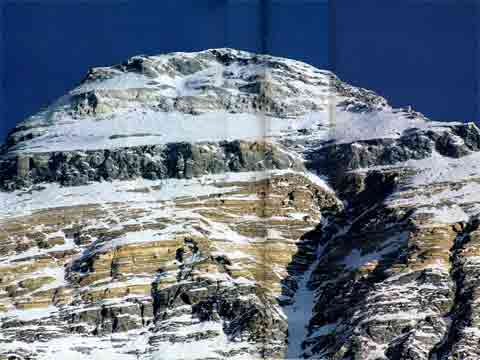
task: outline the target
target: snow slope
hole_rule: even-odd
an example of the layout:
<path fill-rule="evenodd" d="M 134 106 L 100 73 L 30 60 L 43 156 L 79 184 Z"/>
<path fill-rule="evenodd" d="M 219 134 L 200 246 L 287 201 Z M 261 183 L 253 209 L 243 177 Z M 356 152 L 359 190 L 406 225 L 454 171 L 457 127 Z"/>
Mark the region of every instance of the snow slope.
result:
<path fill-rule="evenodd" d="M 216 49 L 195 53 L 177 53 L 155 56 L 130 58 L 124 65 L 92 69 L 84 82 L 44 110 L 22 122 L 10 137 L 9 152 L 42 152 L 102 149 L 182 142 L 216 141 L 236 139 L 262 139 L 295 133 L 303 129 L 314 131 L 316 140 L 346 142 L 378 138 L 397 138 L 408 128 L 429 128 L 440 124 L 427 121 L 421 114 L 390 108 L 384 99 L 367 91 L 369 101 L 374 103 L 364 111 L 345 111 L 350 106 L 366 103 L 361 96 L 366 90 L 351 87 L 339 81 L 334 74 L 316 69 L 304 63 L 287 59 L 254 54 L 227 49 Z"/>

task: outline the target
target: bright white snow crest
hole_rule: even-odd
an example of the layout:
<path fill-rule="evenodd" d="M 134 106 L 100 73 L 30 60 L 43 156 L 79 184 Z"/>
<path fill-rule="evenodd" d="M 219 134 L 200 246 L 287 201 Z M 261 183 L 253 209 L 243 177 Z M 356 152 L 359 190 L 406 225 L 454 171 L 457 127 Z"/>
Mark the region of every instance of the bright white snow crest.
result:
<path fill-rule="evenodd" d="M 334 75 L 298 61 L 261 55 L 262 63 L 252 63 L 256 55 L 240 51 L 219 49 L 195 53 L 175 53 L 157 56 L 131 58 L 130 63 L 141 61 L 143 69 L 135 72 L 122 70 L 118 67 L 95 68 L 91 72 L 102 75 L 88 79 L 43 111 L 24 121 L 17 134 L 25 137 L 10 151 L 21 152 L 41 152 L 101 149 L 182 142 L 216 141 L 238 139 L 258 139 L 273 138 L 303 129 L 313 129 L 318 140 L 348 142 L 377 138 L 397 138 L 405 129 L 414 127 L 421 128 L 436 125 L 419 117 L 410 118 L 385 104 L 374 111 L 359 113 L 349 112 L 336 105 L 349 98 L 337 91 L 332 85 Z M 215 51 L 235 55 L 232 61 L 224 64 L 212 57 Z M 95 110 L 79 112 L 81 106 L 96 106 Z M 172 65 L 173 60 L 188 64 L 189 68 L 185 70 L 178 64 Z M 274 111 L 266 106 L 262 107 L 262 102 L 274 104 L 278 109 Z"/>
<path fill-rule="evenodd" d="M 398 138 L 403 130 L 413 127 L 426 127 L 431 125 L 421 120 L 402 119 L 390 112 L 367 114 L 356 114 L 337 111 L 334 120 L 328 111 L 306 114 L 294 119 L 271 117 L 267 118 L 259 114 L 231 114 L 223 112 L 216 112 L 194 115 L 179 113 L 163 113 L 146 110 L 133 109 L 111 120 L 98 120 L 92 117 L 79 120 L 68 119 L 56 122 L 50 126 L 46 134 L 28 141 L 18 149 L 22 152 L 43 152 L 102 149 L 183 142 L 200 142 L 230 140 L 259 140 L 275 137 L 296 130 L 315 128 L 323 128 L 322 140 L 333 140 L 342 143 L 379 138 Z"/>

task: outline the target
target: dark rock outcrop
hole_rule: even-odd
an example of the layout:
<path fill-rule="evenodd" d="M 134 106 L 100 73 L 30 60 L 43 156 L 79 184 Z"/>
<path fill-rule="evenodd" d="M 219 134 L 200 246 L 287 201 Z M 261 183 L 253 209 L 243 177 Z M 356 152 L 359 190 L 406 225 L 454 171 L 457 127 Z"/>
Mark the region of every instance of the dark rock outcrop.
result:
<path fill-rule="evenodd" d="M 112 180 L 126 180 L 141 177 L 152 180 L 172 178 L 187 179 L 209 174 L 218 174 L 228 172 L 259 171 L 269 169 L 294 169 L 299 170 L 304 167 L 297 159 L 287 153 L 277 145 L 261 142 L 231 141 L 217 143 L 182 143 L 101 150 L 19 154 L 4 157 L 0 164 L 0 188 L 7 190 L 12 190 L 43 182 L 57 182 L 65 186 L 83 185 L 93 181 Z"/>

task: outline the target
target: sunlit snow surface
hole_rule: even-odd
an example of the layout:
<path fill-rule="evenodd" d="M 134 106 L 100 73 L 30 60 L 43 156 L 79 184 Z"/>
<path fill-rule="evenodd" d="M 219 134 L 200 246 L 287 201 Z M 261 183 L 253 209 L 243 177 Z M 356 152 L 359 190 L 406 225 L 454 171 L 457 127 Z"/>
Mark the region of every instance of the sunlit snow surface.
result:
<path fill-rule="evenodd" d="M 417 214 L 426 214 L 430 216 L 432 222 L 440 224 L 451 224 L 457 222 L 465 222 L 472 218 L 480 216 L 480 171 L 480 153 L 476 152 L 459 158 L 449 158 L 434 152 L 431 157 L 420 160 L 410 160 L 396 165 L 391 168 L 400 168 L 404 167 L 415 170 L 415 174 L 409 177 L 403 185 L 386 200 L 387 205 L 395 207 L 407 207 L 415 204 Z"/>
<path fill-rule="evenodd" d="M 202 177 L 191 179 L 176 179 L 154 180 L 140 179 L 124 181 L 118 180 L 112 181 L 96 182 L 86 185 L 70 187 L 65 187 L 55 183 L 41 184 L 32 190 L 18 190 L 11 192 L 0 192 L 0 218 L 28 215 L 35 211 L 47 208 L 54 208 L 94 204 L 100 205 L 116 202 L 123 202 L 128 203 L 132 206 L 170 200 L 185 197 L 199 197 L 214 194 L 228 193 L 236 189 L 235 185 L 219 187 L 215 184 L 255 181 L 262 180 L 273 176 L 287 174 L 300 174 L 307 177 L 312 182 L 328 191 L 333 191 L 324 180 L 313 174 L 306 174 L 288 170 L 269 170 L 254 172 L 230 173 L 215 175 L 206 175 Z M 144 189 L 148 191 L 135 191 Z"/>
<path fill-rule="evenodd" d="M 202 53 L 179 53 L 146 58 L 155 65 L 150 76 L 135 72 L 123 72 L 114 68 L 102 68 L 110 74 L 105 78 L 87 81 L 59 99 L 46 109 L 24 121 L 18 134 L 24 137 L 19 143 L 8 150 L 15 152 L 39 152 L 101 149 L 182 142 L 216 141 L 237 139 L 255 140 L 295 134 L 297 130 L 308 129 L 314 131 L 315 140 L 326 141 L 334 140 L 339 143 L 378 138 L 397 138 L 408 128 L 427 128 L 441 124 L 427 121 L 421 116 L 410 116 L 385 104 L 373 111 L 363 112 L 350 112 L 336 105 L 351 98 L 337 92 L 331 85 L 332 74 L 294 60 L 275 58 L 277 62 L 288 69 L 250 64 L 241 64 L 239 59 L 227 65 L 202 57 Z M 279 116 L 244 104 L 249 98 L 243 87 L 251 85 L 268 87 L 272 100 L 291 108 L 284 116 Z M 79 114 L 75 112 L 75 98 L 90 91 L 97 91 L 111 109 L 97 114 Z M 183 61 L 197 61 L 202 64 L 197 72 L 185 74 L 172 70 L 170 63 L 173 56 L 180 56 Z M 189 101 L 194 100 L 201 111 L 192 113 L 174 110 L 172 105 L 177 101 Z M 167 111 L 156 108 L 154 98 L 163 100 L 171 109 Z M 221 110 L 223 100 L 233 105 L 231 111 Z M 235 52 L 240 58 L 252 58 L 254 54 Z M 288 95 L 282 94 L 288 89 Z"/>
<path fill-rule="evenodd" d="M 234 114 L 223 112 L 211 112 L 199 115 L 192 115 L 181 113 L 166 113 L 149 110 L 130 109 L 109 119 L 97 119 L 88 117 L 81 119 L 69 119 L 57 121 L 49 125 L 46 133 L 33 139 L 24 141 L 12 149 L 21 152 L 44 152 L 78 150 L 89 150 L 182 142 L 198 142 L 232 140 L 264 140 L 294 133 L 298 130 L 313 129 L 317 140 L 329 141 L 334 139 L 338 143 L 347 143 L 362 140 L 381 138 L 398 138 L 404 130 L 414 127 L 419 128 L 429 128 L 441 124 L 421 120 L 403 118 L 389 111 L 360 114 L 339 111 L 332 115 L 330 112 L 314 112 L 291 119 L 266 116 L 260 114 Z"/>

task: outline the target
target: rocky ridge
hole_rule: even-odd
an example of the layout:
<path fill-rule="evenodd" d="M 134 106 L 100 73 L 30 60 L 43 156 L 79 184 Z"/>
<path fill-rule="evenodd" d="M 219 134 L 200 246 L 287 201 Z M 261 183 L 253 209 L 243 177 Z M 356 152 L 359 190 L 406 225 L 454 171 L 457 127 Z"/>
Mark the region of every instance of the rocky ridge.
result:
<path fill-rule="evenodd" d="M 395 109 L 375 93 L 343 83 L 335 75 L 297 61 L 227 49 L 133 57 L 121 65 L 92 69 L 80 85 L 47 109 L 21 123 L 10 135 L 2 150 L 0 170 L 0 359 L 199 359 L 306 358 L 330 360 L 480 359 L 480 331 L 476 318 L 477 246 L 480 205 L 480 130 L 472 123 L 437 123 L 410 109 Z"/>

